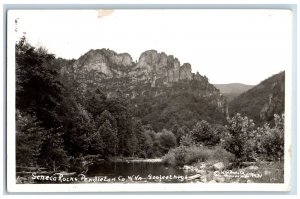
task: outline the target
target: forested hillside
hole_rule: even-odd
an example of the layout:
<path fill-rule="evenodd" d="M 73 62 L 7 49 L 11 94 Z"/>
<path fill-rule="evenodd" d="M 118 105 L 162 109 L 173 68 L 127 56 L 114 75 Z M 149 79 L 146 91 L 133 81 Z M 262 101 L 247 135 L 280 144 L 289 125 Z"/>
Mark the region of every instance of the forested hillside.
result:
<path fill-rule="evenodd" d="M 259 124 L 263 124 L 265 122 L 269 122 L 273 120 L 273 114 L 284 114 L 285 88 L 285 72 L 281 72 L 278 74 L 274 75 L 263 81 L 259 84 L 251 89 L 243 93 L 239 96 L 229 103 L 229 111 L 230 115 L 235 115 L 236 113 L 240 113 L 246 115 L 251 118 L 254 119 L 255 123 Z"/>

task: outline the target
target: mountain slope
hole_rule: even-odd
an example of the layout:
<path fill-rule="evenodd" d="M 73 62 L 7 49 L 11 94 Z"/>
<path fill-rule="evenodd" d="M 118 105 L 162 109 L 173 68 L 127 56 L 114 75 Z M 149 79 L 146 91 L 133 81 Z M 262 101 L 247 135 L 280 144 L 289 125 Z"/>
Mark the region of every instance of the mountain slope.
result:
<path fill-rule="evenodd" d="M 247 116 L 252 119 L 254 119 L 254 122 L 261 124 L 265 122 L 270 122 L 273 118 L 274 113 L 279 114 L 284 113 L 284 107 L 285 85 L 285 72 L 283 71 L 263 81 L 258 85 L 243 93 L 237 97 L 229 103 L 229 111 L 230 115 L 234 115 L 236 113 L 240 113 Z"/>

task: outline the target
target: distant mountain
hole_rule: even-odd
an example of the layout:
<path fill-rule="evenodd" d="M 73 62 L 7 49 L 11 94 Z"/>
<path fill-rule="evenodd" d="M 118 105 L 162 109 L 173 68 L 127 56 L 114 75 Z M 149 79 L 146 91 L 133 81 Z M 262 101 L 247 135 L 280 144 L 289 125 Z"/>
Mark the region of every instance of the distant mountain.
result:
<path fill-rule="evenodd" d="M 78 84 L 77 90 L 81 92 L 83 97 L 89 91 L 99 89 L 109 98 L 114 98 L 123 99 L 128 102 L 133 117 L 140 118 L 143 124 L 151 124 L 156 131 L 161 130 L 163 128 L 171 129 L 175 124 L 184 125 L 190 127 L 197 121 L 201 120 L 205 120 L 211 123 L 222 123 L 226 120 L 225 115 L 227 105 L 225 97 L 221 95 L 218 89 L 213 85 L 208 82 L 208 78 L 197 73 L 191 73 L 192 69 L 190 63 L 183 63 L 182 65 L 176 57 L 154 50 L 150 50 L 143 52 L 140 56 L 138 61 L 134 62 L 129 54 L 125 53 L 120 54 L 108 49 L 99 49 L 95 50 L 91 50 L 82 56 L 71 65 L 62 68 L 62 75 L 66 78 L 74 79 Z"/>
<path fill-rule="evenodd" d="M 228 84 L 214 84 L 214 86 L 218 89 L 219 89 L 222 94 L 229 93 L 241 93 L 246 91 L 252 88 L 253 87 L 255 86 L 253 85 L 249 85 L 238 83 L 230 83 Z"/>
<path fill-rule="evenodd" d="M 229 113 L 231 116 L 237 113 L 240 113 L 254 120 L 255 123 L 261 124 L 265 122 L 269 122 L 273 120 L 273 116 L 276 112 L 276 114 L 280 114 L 284 113 L 285 87 L 285 72 L 283 71 L 278 74 L 274 75 L 267 79 L 261 82 L 261 83 L 245 92 L 240 95 L 232 100 L 229 104 Z"/>
<path fill-rule="evenodd" d="M 249 85 L 238 83 L 230 83 L 228 84 L 214 84 L 215 87 L 220 90 L 220 94 L 221 93 L 226 97 L 228 102 L 232 101 L 233 99 L 242 93 L 254 87 L 254 85 Z"/>

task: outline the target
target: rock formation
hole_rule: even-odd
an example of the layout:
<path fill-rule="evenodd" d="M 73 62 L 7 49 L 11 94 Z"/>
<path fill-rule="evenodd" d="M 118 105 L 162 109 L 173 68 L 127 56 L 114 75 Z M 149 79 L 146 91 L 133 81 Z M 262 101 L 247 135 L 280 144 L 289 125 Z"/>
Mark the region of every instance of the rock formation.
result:
<path fill-rule="evenodd" d="M 219 90 L 209 83 L 207 77 L 201 75 L 197 72 L 196 74 L 192 73 L 192 66 L 188 62 L 181 65 L 179 60 L 175 57 L 162 52 L 158 52 L 155 50 L 149 50 L 142 53 L 137 62 L 133 62 L 132 57 L 127 53 L 123 53 L 119 54 L 109 49 L 102 49 L 98 50 L 91 50 L 77 59 L 73 65 L 74 76 L 80 83 L 83 90 L 87 88 L 87 83 L 97 85 L 108 94 L 109 97 L 115 97 L 122 93 L 126 98 L 135 99 L 140 96 L 151 95 L 155 96 L 165 95 L 166 93 L 183 92 L 178 90 L 182 89 L 191 91 L 195 96 L 205 98 L 217 107 L 224 113 L 226 110 L 226 98 L 220 94 Z M 181 82 L 186 82 L 180 86 L 177 85 Z M 118 94 L 116 94 L 118 89 Z"/>
<path fill-rule="evenodd" d="M 166 55 L 164 52 L 160 53 L 154 50 L 148 50 L 141 54 L 139 61 L 135 64 L 132 59 L 130 55 L 126 53 L 118 54 L 112 50 L 106 49 L 101 49 L 99 50 L 91 50 L 82 56 L 74 63 L 74 67 L 76 71 L 82 71 L 82 70 L 90 72 L 91 71 L 97 72 L 103 74 L 103 78 L 124 77 L 130 77 L 139 81 L 143 80 L 152 84 L 155 84 L 156 81 L 166 84 L 174 82 L 178 82 L 180 80 L 191 80 L 192 76 L 191 65 L 188 63 L 180 64 L 179 60 L 171 55 Z"/>
<path fill-rule="evenodd" d="M 133 64 L 132 57 L 127 53 L 118 54 L 115 52 L 111 50 L 107 49 L 102 49 L 98 50 L 91 50 L 79 58 L 74 64 L 75 71 L 80 71 L 84 70 L 89 72 L 91 71 L 95 71 L 103 74 L 106 78 L 121 77 L 127 74 L 132 66 Z"/>

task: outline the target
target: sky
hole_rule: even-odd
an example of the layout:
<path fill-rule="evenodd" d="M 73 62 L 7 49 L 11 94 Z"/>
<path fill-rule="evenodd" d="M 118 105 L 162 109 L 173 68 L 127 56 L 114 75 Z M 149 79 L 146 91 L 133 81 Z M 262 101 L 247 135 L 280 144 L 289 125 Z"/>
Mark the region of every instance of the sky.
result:
<path fill-rule="evenodd" d="M 138 60 L 141 53 L 147 50 L 153 49 L 177 57 L 181 64 L 189 62 L 192 66 L 192 70 L 208 77 L 210 83 L 241 83 L 255 85 L 274 74 L 284 70 L 292 65 L 292 13 L 288 10 L 215 10 L 183 9 L 171 10 L 167 9 L 151 10 L 135 10 L 122 9 L 118 10 L 15 10 L 9 13 L 9 17 L 18 20 L 17 26 L 16 39 L 20 38 L 25 31 L 28 40 L 32 45 L 46 47 L 49 52 L 66 59 L 77 59 L 91 49 L 108 48 L 118 53 L 128 52 L 134 60 Z"/>

